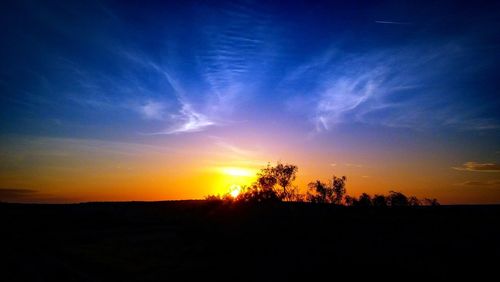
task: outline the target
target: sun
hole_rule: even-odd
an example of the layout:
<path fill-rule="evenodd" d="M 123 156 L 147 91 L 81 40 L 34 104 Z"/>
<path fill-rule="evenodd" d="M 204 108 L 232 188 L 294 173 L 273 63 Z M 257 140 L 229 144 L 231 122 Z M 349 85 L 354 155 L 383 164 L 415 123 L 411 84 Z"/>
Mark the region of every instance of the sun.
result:
<path fill-rule="evenodd" d="M 231 185 L 229 194 L 230 194 L 232 198 L 237 198 L 241 191 L 241 186 L 236 184 L 232 184 L 234 185 Z"/>

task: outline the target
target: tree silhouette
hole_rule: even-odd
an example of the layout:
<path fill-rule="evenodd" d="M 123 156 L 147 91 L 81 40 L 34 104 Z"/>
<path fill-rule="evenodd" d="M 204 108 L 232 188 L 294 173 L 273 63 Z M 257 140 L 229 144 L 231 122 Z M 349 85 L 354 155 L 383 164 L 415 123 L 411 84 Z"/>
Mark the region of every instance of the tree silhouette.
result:
<path fill-rule="evenodd" d="M 346 192 L 345 186 L 346 176 L 339 177 L 333 176 L 332 183 L 330 187 L 325 183 L 317 180 L 308 184 L 307 200 L 311 202 L 318 203 L 331 203 L 335 204 L 340 205 Z"/>
<path fill-rule="evenodd" d="M 389 194 L 389 196 L 387 197 L 389 205 L 392 207 L 398 207 L 407 206 L 409 205 L 409 201 L 407 197 L 407 196 L 400 192 L 394 191 L 390 191 Z"/>
<path fill-rule="evenodd" d="M 308 184 L 307 200 L 310 202 L 315 203 L 329 203 L 331 200 L 333 196 L 333 190 L 328 187 L 326 183 L 317 180 L 314 182 L 312 182 Z"/>
<path fill-rule="evenodd" d="M 277 202 L 281 200 L 276 192 L 273 188 L 269 188 L 269 186 L 260 186 L 259 181 L 249 186 L 242 187 L 240 194 L 237 196 L 236 201 L 243 202 Z"/>
<path fill-rule="evenodd" d="M 372 206 L 372 201 L 371 196 L 365 193 L 362 193 L 359 198 L 358 201 L 357 205 L 363 207 L 368 207 Z"/>
<path fill-rule="evenodd" d="M 424 198 L 422 201 L 424 205 L 433 206 L 439 206 L 440 204 L 437 199 L 433 198 L 432 199 L 428 198 Z"/>
<path fill-rule="evenodd" d="M 271 168 L 272 174 L 276 180 L 277 184 L 282 188 L 281 194 L 282 198 L 287 200 L 293 197 L 292 189 L 287 189 L 291 187 L 291 183 L 295 180 L 298 169 L 297 165 L 287 164 L 283 164 L 279 161 L 276 166 Z"/>
<path fill-rule="evenodd" d="M 408 199 L 408 205 L 411 206 L 420 206 L 422 204 L 420 200 L 416 197 L 414 196 L 410 196 Z"/>
<path fill-rule="evenodd" d="M 355 198 L 357 197 L 351 197 L 353 196 L 346 195 L 344 198 L 345 205 L 348 206 L 357 206 L 358 204 L 358 199 Z"/>
<path fill-rule="evenodd" d="M 277 180 L 274 174 L 274 168 L 272 167 L 268 164 L 266 168 L 261 169 L 259 173 L 257 175 L 257 183 L 263 191 L 264 190 L 273 190 L 277 182 Z"/>
<path fill-rule="evenodd" d="M 284 200 L 288 201 L 297 202 L 303 202 L 305 199 L 305 195 L 300 193 L 299 188 L 298 186 L 290 186 L 287 191 L 287 193 L 285 196 Z"/>
<path fill-rule="evenodd" d="M 332 183 L 332 188 L 334 197 L 333 199 L 333 203 L 337 205 L 343 204 L 342 203 L 342 201 L 344 196 L 346 192 L 345 184 L 346 180 L 346 176 L 339 177 L 333 176 Z"/>
<path fill-rule="evenodd" d="M 385 195 L 381 195 L 375 194 L 372 199 L 372 205 L 375 207 L 387 207 L 387 197 Z"/>
<path fill-rule="evenodd" d="M 275 202 L 283 200 L 283 195 L 275 189 L 276 184 L 280 184 L 282 186 L 289 187 L 294 178 L 297 169 L 296 165 L 293 172 L 289 174 L 287 166 L 281 166 L 277 169 L 269 164 L 267 166 L 259 171 L 255 183 L 247 187 L 242 188 L 240 193 L 236 199 L 237 201 L 250 202 Z M 285 168 L 288 172 L 284 172 Z M 277 178 L 278 174 L 281 178 Z M 280 164 L 278 162 L 277 168 Z"/>

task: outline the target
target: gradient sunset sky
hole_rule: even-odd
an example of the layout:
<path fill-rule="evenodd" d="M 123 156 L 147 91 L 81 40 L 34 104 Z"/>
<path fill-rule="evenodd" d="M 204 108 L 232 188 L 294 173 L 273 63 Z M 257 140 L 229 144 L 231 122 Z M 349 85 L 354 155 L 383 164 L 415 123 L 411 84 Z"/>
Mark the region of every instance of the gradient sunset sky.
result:
<path fill-rule="evenodd" d="M 255 172 L 270 162 L 282 161 L 298 165 L 299 171 L 296 183 L 304 192 L 308 182 L 318 179 L 327 180 L 334 174 L 347 176 L 347 192 L 352 195 L 382 193 L 395 190 L 421 197 L 433 197 L 446 204 L 463 203 L 500 203 L 500 2 L 488 1 L 437 1 L 365 1 L 157 1 L 3 1 L 0 5 L 0 106 L 0 201 L 29 202 L 57 202 L 191 199 L 227 192 L 231 186 L 249 184 Z"/>

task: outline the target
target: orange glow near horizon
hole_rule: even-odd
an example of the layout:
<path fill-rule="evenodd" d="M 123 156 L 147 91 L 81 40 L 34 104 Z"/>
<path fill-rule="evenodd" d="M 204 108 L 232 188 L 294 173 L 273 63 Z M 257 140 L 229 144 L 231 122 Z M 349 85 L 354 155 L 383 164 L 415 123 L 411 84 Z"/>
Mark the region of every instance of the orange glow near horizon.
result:
<path fill-rule="evenodd" d="M 257 137 L 243 136 L 236 141 L 240 147 L 217 144 L 218 140 L 209 142 L 187 139 L 183 142 L 171 144 L 143 144 L 85 139 L 12 137 L 10 142 L 2 142 L 2 152 L 4 169 L 0 170 L 0 186 L 17 188 L 4 190 L 2 201 L 17 202 L 61 203 L 95 201 L 145 201 L 201 199 L 208 195 L 224 195 L 228 193 L 234 197 L 243 186 L 247 186 L 254 182 L 260 169 L 265 168 L 268 160 L 273 165 L 278 160 L 295 164 L 299 169 L 294 185 L 298 186 L 301 193 L 305 193 L 309 182 L 316 180 L 328 181 L 332 175 L 347 176 L 347 193 L 357 197 L 364 192 L 371 194 L 387 194 L 391 189 L 422 198 L 427 197 L 436 198 L 443 203 L 491 203 L 500 199 L 499 193 L 492 190 L 475 190 L 464 184 L 474 175 L 476 181 L 488 181 L 491 173 L 461 171 L 451 168 L 454 163 L 445 155 L 440 155 L 440 162 L 426 162 L 426 158 L 434 157 L 438 152 L 421 153 L 413 155 L 407 153 L 398 158 L 377 152 L 353 152 L 338 150 L 318 150 L 313 146 L 306 150 L 300 145 L 290 145 L 275 138 L 266 143 L 256 143 Z M 259 150 L 253 148 L 258 144 Z"/>

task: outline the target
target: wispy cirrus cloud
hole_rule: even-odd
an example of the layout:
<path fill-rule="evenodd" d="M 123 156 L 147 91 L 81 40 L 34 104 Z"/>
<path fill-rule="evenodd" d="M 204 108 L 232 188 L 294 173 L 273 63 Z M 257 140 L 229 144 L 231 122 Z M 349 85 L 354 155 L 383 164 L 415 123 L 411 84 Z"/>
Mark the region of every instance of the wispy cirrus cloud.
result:
<path fill-rule="evenodd" d="M 217 9 L 210 7 L 205 7 L 200 11 L 206 23 L 202 31 L 205 48 L 198 53 L 198 70 L 204 80 L 208 85 L 208 98 L 210 102 L 210 111 L 221 115 L 233 112 L 235 106 L 249 99 L 255 94 L 253 90 L 258 86 L 269 66 L 275 60 L 276 54 L 274 44 L 276 40 L 276 26 L 272 24 L 271 17 L 266 11 L 262 10 L 262 6 L 246 2 L 236 2 L 223 9 Z M 207 16 L 206 10 L 210 10 L 210 14 L 217 15 L 217 17 Z M 220 21 L 221 17 L 225 21 Z"/>
<path fill-rule="evenodd" d="M 464 90 L 446 75 L 450 71 L 463 59 L 463 48 L 458 44 L 437 44 L 431 45 L 405 46 L 393 49 L 380 49 L 366 53 L 354 53 L 342 52 L 332 47 L 322 55 L 296 68 L 281 82 L 285 87 L 297 87 L 296 95 L 292 95 L 288 101 L 289 109 L 298 113 L 304 108 L 308 110 L 305 114 L 318 132 L 329 130 L 341 123 L 360 123 L 380 125 L 391 127 L 425 128 L 432 127 L 451 127 L 467 130 L 486 130 L 499 128 L 496 120 L 478 117 L 481 109 L 466 107 L 454 102 L 454 97 Z"/>
<path fill-rule="evenodd" d="M 136 113 L 146 121 L 160 122 L 164 124 L 161 130 L 143 133 L 152 135 L 163 134 L 178 134 L 202 131 L 217 123 L 206 114 L 195 108 L 191 100 L 197 101 L 201 98 L 186 92 L 181 82 L 175 78 L 175 74 L 169 68 L 154 60 L 149 56 L 139 50 L 134 50 L 123 47 L 117 47 L 114 54 L 125 67 L 123 72 L 106 74 L 99 72 L 91 72 L 81 68 L 67 60 L 63 66 L 69 70 L 71 79 L 75 81 L 78 87 L 70 92 L 67 98 L 81 106 L 93 108 L 100 111 L 112 109 L 130 110 Z M 142 79 L 146 74 L 152 82 Z"/>
<path fill-rule="evenodd" d="M 452 167 L 452 169 L 462 171 L 486 172 L 500 172 L 500 165 L 493 163 L 480 163 L 472 161 L 463 164 L 462 166 L 458 167 Z"/>

